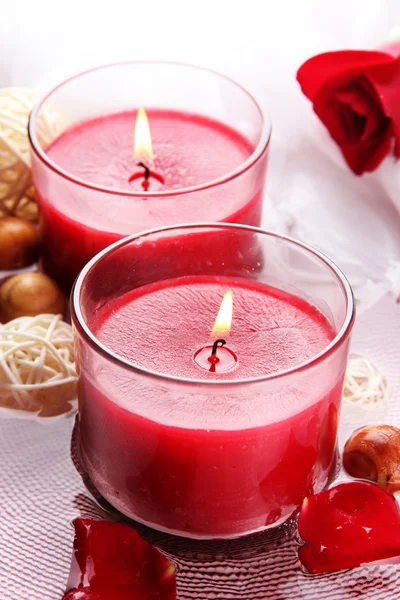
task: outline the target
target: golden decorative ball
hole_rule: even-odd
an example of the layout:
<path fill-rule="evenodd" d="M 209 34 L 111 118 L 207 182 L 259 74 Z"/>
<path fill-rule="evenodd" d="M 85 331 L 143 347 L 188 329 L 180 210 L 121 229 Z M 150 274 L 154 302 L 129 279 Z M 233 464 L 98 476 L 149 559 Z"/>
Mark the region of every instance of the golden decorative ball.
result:
<path fill-rule="evenodd" d="M 400 491 L 400 429 L 390 425 L 382 424 L 367 426 L 356 430 L 345 444 L 343 455 L 343 466 L 350 476 L 375 482 L 380 487 L 390 493 Z"/>
<path fill-rule="evenodd" d="M 30 265 L 38 259 L 39 254 L 40 236 L 37 228 L 31 223 L 23 219 L 15 217 L 7 217 L 0 220 L 0 270 L 9 270 L 22 268 Z"/>
<path fill-rule="evenodd" d="M 0 288 L 0 320 L 6 323 L 11 320 L 23 316 L 35 316 L 42 313 L 60 314 L 64 314 L 66 306 L 66 299 L 63 293 L 53 280 L 41 273 L 29 272 L 14 275 L 6 280 Z"/>

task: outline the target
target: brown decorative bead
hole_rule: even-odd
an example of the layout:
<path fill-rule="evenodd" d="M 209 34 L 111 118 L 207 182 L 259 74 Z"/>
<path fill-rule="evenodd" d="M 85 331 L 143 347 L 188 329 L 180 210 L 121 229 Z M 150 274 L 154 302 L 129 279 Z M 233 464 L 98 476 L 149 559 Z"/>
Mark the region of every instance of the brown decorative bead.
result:
<path fill-rule="evenodd" d="M 0 288 L 0 320 L 7 322 L 15 318 L 23 316 L 35 316 L 42 313 L 61 314 L 65 312 L 66 304 L 66 300 L 64 295 L 57 285 L 46 275 L 39 273 L 33 273 L 29 272 L 16 275 L 6 280 Z"/>
<path fill-rule="evenodd" d="M 377 425 L 362 428 L 353 433 L 345 445 L 343 457 L 343 464 L 345 469 L 352 477 L 376 482 L 381 488 L 391 493 L 400 489 L 400 428 L 388 425 Z"/>
<path fill-rule="evenodd" d="M 0 219 L 0 270 L 8 270 L 17 269 L 28 266 L 36 261 L 39 255 L 40 236 L 37 228 L 31 223 L 23 219 L 15 217 L 8 217 Z"/>

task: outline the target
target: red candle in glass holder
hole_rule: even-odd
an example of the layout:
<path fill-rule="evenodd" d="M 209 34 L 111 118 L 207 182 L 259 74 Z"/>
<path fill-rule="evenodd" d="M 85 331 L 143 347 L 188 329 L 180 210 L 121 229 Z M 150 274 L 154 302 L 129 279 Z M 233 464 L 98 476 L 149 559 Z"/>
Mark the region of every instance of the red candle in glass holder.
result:
<path fill-rule="evenodd" d="M 304 497 L 325 487 L 333 466 L 339 408 L 352 319 L 352 306 L 349 291 L 324 264 L 319 265 L 315 281 L 309 278 L 317 264 L 300 249 L 297 257 L 295 243 L 258 230 L 212 226 L 192 226 L 194 234 L 182 234 L 183 227 L 142 235 L 135 241 L 127 241 L 85 268 L 76 285 L 73 296 L 73 317 L 77 332 L 78 360 L 81 372 L 79 387 L 82 456 L 88 473 L 99 491 L 121 512 L 148 525 L 172 533 L 200 538 L 231 537 L 255 532 L 283 522 L 296 512 Z M 276 243 L 278 247 L 283 276 L 300 289 L 296 295 L 265 283 L 276 280 Z M 330 318 L 301 296 L 313 291 Z M 307 272 L 305 282 L 292 272 L 297 260 Z M 243 264 L 242 248 L 256 246 L 258 251 Z M 220 247 L 229 247 L 231 252 L 221 256 Z M 221 237 L 217 249 L 209 241 Z M 187 259 L 182 268 L 179 248 Z"/>
<path fill-rule="evenodd" d="M 96 253 L 122 237 L 135 232 L 177 223 L 208 221 L 224 221 L 260 225 L 269 130 L 256 103 L 243 89 L 220 75 L 189 66 L 157 63 L 128 63 L 94 70 L 71 79 L 57 88 L 33 111 L 29 127 L 32 150 L 32 167 L 35 186 L 40 205 L 44 243 L 44 266 L 51 276 L 68 288 L 80 270 Z M 68 128 L 48 146 L 40 139 L 40 120 L 54 104 L 67 114 Z M 84 98 L 93 96 L 101 76 L 108 85 L 88 110 Z M 136 108 L 138 102 L 148 108 L 149 128 L 144 110 Z M 137 116 L 137 122 L 134 151 L 134 127 Z M 168 89 L 163 87 L 163 79 L 168 80 Z M 134 82 L 128 91 L 126 81 Z"/>

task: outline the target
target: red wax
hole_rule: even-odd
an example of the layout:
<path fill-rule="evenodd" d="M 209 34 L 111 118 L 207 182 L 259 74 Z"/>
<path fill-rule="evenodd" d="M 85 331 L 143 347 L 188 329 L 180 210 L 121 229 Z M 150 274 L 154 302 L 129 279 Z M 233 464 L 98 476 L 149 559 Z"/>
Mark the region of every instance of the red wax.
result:
<path fill-rule="evenodd" d="M 74 520 L 75 533 L 74 548 L 68 585 L 68 590 L 63 600 L 176 600 L 176 580 L 173 565 L 156 549 L 143 540 L 133 528 L 117 523 L 78 518 Z"/>
<path fill-rule="evenodd" d="M 333 382 L 329 373 L 316 375 L 311 379 L 290 379 L 286 386 L 278 380 L 267 391 L 263 385 L 208 386 L 203 383 L 179 385 L 130 372 L 83 349 L 85 366 L 79 383 L 82 453 L 88 470 L 96 486 L 121 511 L 145 523 L 170 531 L 201 537 L 233 536 L 258 530 L 285 520 L 294 513 L 306 495 L 322 490 L 327 481 L 333 461 L 344 364 Z M 301 299 L 270 287 L 241 279 L 197 276 L 159 282 L 131 291 L 94 311 L 89 326 L 101 342 L 116 353 L 146 369 L 177 377 L 215 381 L 223 379 L 238 380 L 270 374 L 295 366 L 320 352 L 332 340 L 334 333 L 326 319 L 317 309 Z M 197 350 L 210 344 L 210 334 L 223 294 L 230 289 L 234 292 L 233 325 L 225 346 L 237 355 L 237 365 L 229 371 L 212 373 L 193 360 Z"/>
<path fill-rule="evenodd" d="M 313 573 L 329 572 L 357 567 L 365 563 L 379 561 L 400 556 L 400 513 L 394 498 L 374 484 L 359 481 L 343 483 L 304 501 L 298 522 L 299 532 L 305 543 L 299 550 L 299 557 L 303 565 Z"/>
<path fill-rule="evenodd" d="M 333 333 L 325 317 L 315 308 L 301 299 L 264 285 L 223 278 L 186 277 L 154 283 L 132 291 L 111 303 L 102 312 L 94 326 L 97 336 L 106 346 L 137 365 L 161 373 L 179 377 L 215 380 L 215 376 L 199 366 L 194 359 L 197 350 L 209 344 L 211 331 L 225 292 L 232 288 L 234 300 L 232 329 L 226 344 L 238 357 L 237 367 L 221 374 L 221 379 L 241 379 L 266 375 L 292 367 L 315 355 L 332 341 Z"/>
<path fill-rule="evenodd" d="M 200 116 L 173 111 L 148 110 L 155 157 L 154 170 L 164 178 L 164 185 L 150 177 L 149 192 L 173 192 L 169 197 L 149 197 L 143 189 L 141 179 L 128 182 L 132 173 L 145 171 L 135 165 L 133 153 L 133 140 L 136 111 L 112 114 L 84 122 L 66 131 L 47 150 L 48 157 L 64 171 L 88 184 L 122 191 L 121 195 L 106 193 L 77 185 L 47 169 L 33 155 L 33 172 L 41 208 L 45 245 L 45 266 L 49 273 L 67 286 L 72 283 L 79 271 L 97 252 L 123 236 L 140 231 L 183 222 L 222 221 L 259 225 L 261 217 L 261 202 L 265 165 L 257 177 L 247 173 L 229 183 L 190 195 L 173 195 L 174 190 L 206 184 L 235 170 L 247 160 L 254 150 L 254 146 L 239 133 L 223 123 Z M 142 197 L 123 196 L 124 191 L 144 192 Z"/>
<path fill-rule="evenodd" d="M 254 148 L 237 132 L 219 122 L 195 115 L 191 115 L 173 111 L 147 110 L 151 130 L 155 162 L 154 170 L 161 173 L 165 181 L 165 190 L 177 189 L 199 185 L 225 175 L 241 165 L 250 155 Z M 107 187 L 122 190 L 140 190 L 140 185 L 131 185 L 128 180 L 132 172 L 139 170 L 135 165 L 133 153 L 134 129 L 136 110 L 104 116 L 85 122 L 65 132 L 47 150 L 48 156 L 57 164 L 80 179 L 102 187 Z M 147 229 L 149 216 L 143 209 L 135 218 L 140 224 L 140 229 Z M 154 187 L 160 189 L 159 185 L 155 185 L 150 181 L 149 191 Z"/>

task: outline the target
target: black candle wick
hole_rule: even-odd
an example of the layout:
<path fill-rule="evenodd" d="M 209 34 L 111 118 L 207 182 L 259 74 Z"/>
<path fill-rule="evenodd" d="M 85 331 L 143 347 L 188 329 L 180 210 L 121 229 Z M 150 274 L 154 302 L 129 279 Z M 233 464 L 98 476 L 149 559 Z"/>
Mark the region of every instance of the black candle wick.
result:
<path fill-rule="evenodd" d="M 226 343 L 226 341 L 225 340 L 221 338 L 222 339 L 217 339 L 214 343 L 212 347 L 212 351 L 211 354 L 212 356 L 216 356 L 219 343 L 221 347 L 225 345 Z"/>
<path fill-rule="evenodd" d="M 131 175 L 128 180 L 130 182 L 134 181 L 138 179 L 143 179 L 142 183 L 142 187 L 147 191 L 150 185 L 150 179 L 154 179 L 163 185 L 165 183 L 164 178 L 161 174 L 151 170 L 144 162 L 139 162 L 135 165 L 144 169 L 144 174 L 136 172 Z"/>
<path fill-rule="evenodd" d="M 150 169 L 144 163 L 140 162 L 139 161 L 138 166 L 143 167 L 145 171 L 144 176 L 145 179 L 148 180 L 150 176 Z"/>

